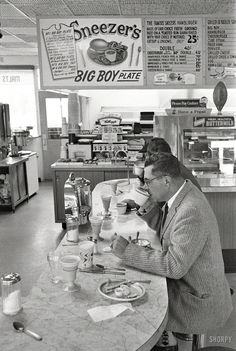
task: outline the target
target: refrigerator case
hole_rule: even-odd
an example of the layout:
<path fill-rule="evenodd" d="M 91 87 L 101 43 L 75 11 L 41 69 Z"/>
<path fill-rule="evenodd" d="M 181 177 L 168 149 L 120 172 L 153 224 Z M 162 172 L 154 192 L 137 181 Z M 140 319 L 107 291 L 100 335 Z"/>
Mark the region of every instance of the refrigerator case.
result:
<path fill-rule="evenodd" d="M 28 191 L 28 195 L 29 197 L 38 192 L 39 188 L 38 177 L 38 168 L 37 153 L 33 152 L 28 156 L 28 158 L 26 162 L 26 171 L 27 177 Z"/>
<path fill-rule="evenodd" d="M 164 115 L 160 116 L 155 116 L 154 133 L 154 137 L 162 137 L 170 144 L 173 154 L 178 157 L 181 162 L 191 170 L 209 172 L 219 172 L 222 164 L 234 163 L 236 155 L 236 132 L 235 123 L 228 127 L 205 127 L 197 125 L 194 121 L 195 116 L 171 116 Z M 212 114 L 207 117 L 214 117 Z"/>

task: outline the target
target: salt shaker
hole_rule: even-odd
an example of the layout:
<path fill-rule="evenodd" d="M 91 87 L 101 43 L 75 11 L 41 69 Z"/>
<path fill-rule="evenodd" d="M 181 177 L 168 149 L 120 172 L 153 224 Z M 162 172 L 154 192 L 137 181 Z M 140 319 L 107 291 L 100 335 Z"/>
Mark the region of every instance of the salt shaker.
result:
<path fill-rule="evenodd" d="M 21 278 L 19 274 L 11 272 L 12 273 L 6 273 L 1 276 L 2 298 L 2 305 L 3 313 L 6 315 L 14 315 L 18 313 L 22 308 L 21 303 Z"/>

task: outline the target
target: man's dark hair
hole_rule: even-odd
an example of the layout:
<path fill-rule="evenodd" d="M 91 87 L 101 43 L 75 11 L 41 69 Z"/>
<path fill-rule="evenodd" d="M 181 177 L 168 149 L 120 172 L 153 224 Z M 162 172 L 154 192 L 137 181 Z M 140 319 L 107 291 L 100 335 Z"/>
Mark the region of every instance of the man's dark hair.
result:
<path fill-rule="evenodd" d="M 152 174 L 156 175 L 161 173 L 163 175 L 167 175 L 173 178 L 177 178 L 182 176 L 181 175 L 180 168 L 178 159 L 172 154 L 170 153 L 159 152 L 158 154 L 154 155 L 154 154 L 148 157 L 145 162 L 145 167 L 152 165 L 153 165 Z"/>
<path fill-rule="evenodd" d="M 168 143 L 163 138 L 155 137 L 154 139 L 153 137 L 147 146 L 147 155 L 149 156 L 153 154 L 156 154 L 160 152 L 171 153 L 171 149 Z"/>

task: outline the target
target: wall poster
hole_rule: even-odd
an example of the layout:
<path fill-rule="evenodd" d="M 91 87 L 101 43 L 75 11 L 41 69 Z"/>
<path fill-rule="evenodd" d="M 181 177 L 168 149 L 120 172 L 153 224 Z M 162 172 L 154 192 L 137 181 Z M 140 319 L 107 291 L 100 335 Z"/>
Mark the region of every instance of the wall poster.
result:
<path fill-rule="evenodd" d="M 148 87 L 170 87 L 174 88 L 188 86 L 192 87 L 201 86 L 203 74 L 202 69 L 202 19 L 190 17 L 169 17 L 161 16 L 159 17 L 145 19 L 146 62 L 147 84 Z"/>
<path fill-rule="evenodd" d="M 142 87 L 144 83 L 143 72 L 142 22 L 141 18 L 127 18 L 123 17 L 115 18 L 89 18 L 40 18 L 37 23 L 40 54 L 41 76 L 41 83 L 44 88 L 67 88 L 71 89 L 90 88 L 105 88 L 109 87 L 118 88 Z"/>
<path fill-rule="evenodd" d="M 235 86 L 236 82 L 236 18 L 223 17 L 225 18 L 207 18 L 206 21 L 207 52 L 206 59 L 207 74 L 206 75 L 206 85 L 216 85 L 218 80 L 223 80 L 229 86 Z"/>

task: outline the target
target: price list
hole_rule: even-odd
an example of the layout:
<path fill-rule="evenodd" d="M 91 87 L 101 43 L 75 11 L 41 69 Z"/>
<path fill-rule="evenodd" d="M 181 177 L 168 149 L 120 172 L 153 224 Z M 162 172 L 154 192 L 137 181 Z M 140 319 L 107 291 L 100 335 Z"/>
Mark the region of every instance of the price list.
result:
<path fill-rule="evenodd" d="M 198 86 L 202 86 L 202 19 L 198 18 L 165 18 L 145 19 L 145 26 L 146 53 L 147 75 L 147 83 L 148 87 L 161 86 L 174 86 L 174 87 L 187 85 Z"/>
<path fill-rule="evenodd" d="M 227 85 L 235 86 L 236 82 L 236 18 L 208 18 L 206 23 L 207 39 L 207 53 L 206 57 L 208 70 L 207 71 L 206 84 L 216 84 L 218 80 L 222 80 L 227 81 Z"/>

